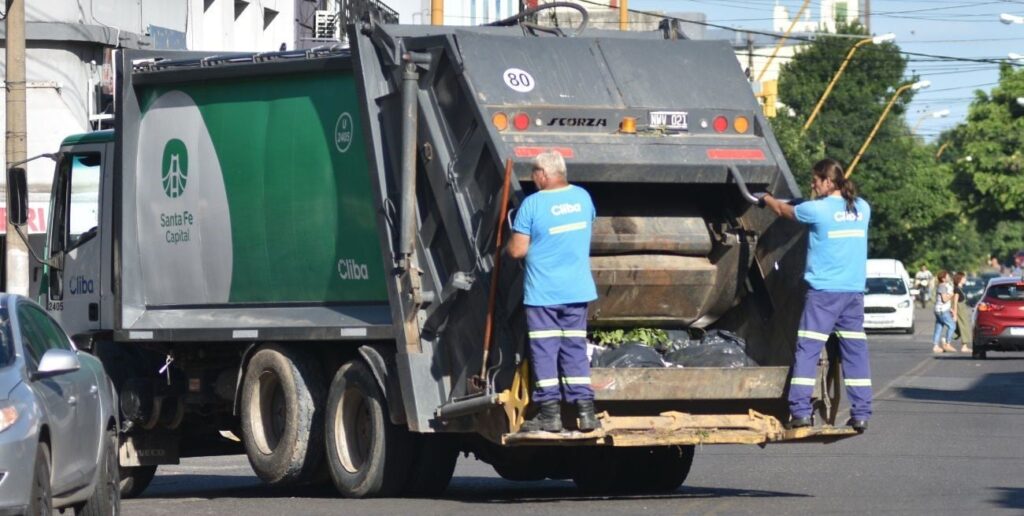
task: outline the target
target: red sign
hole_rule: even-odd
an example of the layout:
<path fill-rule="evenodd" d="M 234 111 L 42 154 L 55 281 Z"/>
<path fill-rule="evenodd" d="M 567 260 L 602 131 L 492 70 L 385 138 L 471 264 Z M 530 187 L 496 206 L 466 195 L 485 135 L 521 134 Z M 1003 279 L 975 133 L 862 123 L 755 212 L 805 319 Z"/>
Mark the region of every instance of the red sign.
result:
<path fill-rule="evenodd" d="M 27 225 L 28 233 L 45 233 L 47 222 L 46 207 L 42 206 L 36 206 L 28 208 L 28 218 Z M 6 230 L 7 213 L 5 207 L 0 207 L 0 230 L 0 234 L 4 234 Z"/>

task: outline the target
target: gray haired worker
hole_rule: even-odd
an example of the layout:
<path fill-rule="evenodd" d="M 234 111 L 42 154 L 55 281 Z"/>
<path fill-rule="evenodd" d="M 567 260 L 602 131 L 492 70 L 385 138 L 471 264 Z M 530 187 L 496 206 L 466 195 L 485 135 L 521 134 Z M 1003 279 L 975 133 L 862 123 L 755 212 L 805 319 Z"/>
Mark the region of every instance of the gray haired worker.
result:
<path fill-rule="evenodd" d="M 587 190 L 568 183 L 565 161 L 560 153 L 550 151 L 539 154 L 533 161 L 532 180 L 539 190 L 525 198 L 517 213 L 507 252 L 511 257 L 526 259 L 525 300 L 531 362 L 535 384 L 530 400 L 540 404 L 539 414 L 524 423 L 522 431 L 562 432 L 560 400 L 577 406 L 579 431 L 593 431 L 601 426 L 595 414 L 586 341 L 587 303 L 598 298 L 590 267 L 590 242 L 595 209 Z"/>

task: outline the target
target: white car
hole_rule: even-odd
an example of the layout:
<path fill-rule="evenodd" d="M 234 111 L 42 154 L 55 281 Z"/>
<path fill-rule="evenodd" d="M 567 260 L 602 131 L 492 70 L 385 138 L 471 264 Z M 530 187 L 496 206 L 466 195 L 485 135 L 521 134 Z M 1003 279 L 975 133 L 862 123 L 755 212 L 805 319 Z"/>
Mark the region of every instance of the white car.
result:
<path fill-rule="evenodd" d="M 913 299 L 910 289 L 910 279 L 899 260 L 885 259 L 870 259 L 868 263 L 864 300 L 865 312 L 864 329 L 883 330 L 900 330 L 908 334 L 914 334 L 914 312 Z"/>

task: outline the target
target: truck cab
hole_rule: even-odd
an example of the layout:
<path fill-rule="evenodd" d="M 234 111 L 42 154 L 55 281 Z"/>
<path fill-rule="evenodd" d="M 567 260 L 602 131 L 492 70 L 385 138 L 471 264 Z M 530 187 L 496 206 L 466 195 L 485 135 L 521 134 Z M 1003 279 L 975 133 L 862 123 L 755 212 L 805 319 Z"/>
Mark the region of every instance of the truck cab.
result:
<path fill-rule="evenodd" d="M 89 348 L 89 340 L 103 328 L 112 328 L 113 294 L 110 269 L 101 265 L 112 263 L 111 214 L 109 209 L 104 209 L 104 200 L 112 195 L 110 177 L 113 171 L 114 131 L 107 130 L 69 136 L 62 142 L 56 165 L 50 202 L 50 218 L 48 223 L 45 252 L 48 263 L 43 263 L 37 301 L 50 312 L 73 337 L 77 344 Z"/>

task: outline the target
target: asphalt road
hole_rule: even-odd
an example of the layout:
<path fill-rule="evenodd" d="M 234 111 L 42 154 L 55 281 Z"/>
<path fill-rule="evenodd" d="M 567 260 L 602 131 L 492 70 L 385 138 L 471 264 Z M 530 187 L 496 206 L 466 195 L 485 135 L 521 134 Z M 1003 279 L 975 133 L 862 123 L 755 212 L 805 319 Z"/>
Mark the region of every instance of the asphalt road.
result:
<path fill-rule="evenodd" d="M 471 458 L 461 459 L 451 485 L 442 499 L 406 499 L 346 500 L 325 489 L 272 489 L 262 486 L 252 473 L 244 456 L 190 459 L 177 466 L 162 467 L 148 490 L 139 498 L 122 502 L 126 515 L 281 514 L 505 514 L 809 514 L 1024 514 L 1024 354 L 991 353 L 985 362 L 958 354 L 931 355 L 930 337 L 933 318 L 928 311 L 918 311 L 917 335 L 870 335 L 876 414 L 866 435 L 831 444 L 777 444 L 762 449 L 752 446 L 708 446 L 698 449 L 694 465 L 684 487 L 669 495 L 626 497 L 588 497 L 578 494 L 570 481 L 512 482 L 499 478 L 489 466 Z"/>

